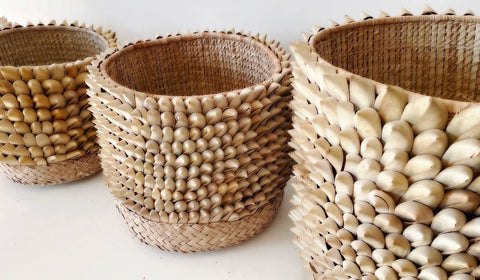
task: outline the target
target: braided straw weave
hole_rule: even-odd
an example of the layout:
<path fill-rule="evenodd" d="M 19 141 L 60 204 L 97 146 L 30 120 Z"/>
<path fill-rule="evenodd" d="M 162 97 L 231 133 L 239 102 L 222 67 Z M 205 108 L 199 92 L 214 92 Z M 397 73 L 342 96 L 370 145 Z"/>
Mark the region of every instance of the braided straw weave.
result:
<path fill-rule="evenodd" d="M 306 36 L 307 43 L 295 43 L 291 47 L 296 59 L 291 106 L 294 113 L 291 145 L 295 150 L 291 155 L 295 160 L 293 185 L 296 191 L 293 201 L 296 207 L 290 214 L 295 224 L 296 242 L 301 249 L 300 254 L 314 274 L 314 279 L 480 279 L 480 254 L 480 107 L 477 103 L 480 99 L 480 47 L 478 39 L 480 20 L 470 12 L 463 16 L 456 16 L 452 11 L 440 16 L 428 7 L 422 16 L 413 16 L 406 10 L 398 17 L 389 17 L 384 14 L 378 20 L 364 14 L 364 20 L 355 22 L 348 16 L 344 25 L 333 24 L 329 29 L 314 28 L 315 34 Z"/>
<path fill-rule="evenodd" d="M 88 98 L 85 80 L 88 74 L 86 68 L 96 55 L 111 48 L 116 48 L 116 38 L 113 32 L 82 25 L 50 22 L 47 26 L 43 24 L 22 26 L 6 27 L 0 30 L 0 104 L 0 168 L 7 177 L 16 182 L 29 185 L 43 185 L 58 184 L 77 180 L 96 173 L 100 170 L 100 163 L 97 154 L 98 146 L 95 142 L 95 131 L 91 114 L 88 110 Z"/>
<path fill-rule="evenodd" d="M 118 208 L 132 230 L 143 242 L 169 251 L 190 252 L 213 250 L 233 245 L 252 237 L 270 224 L 279 206 L 285 184 L 290 174 L 291 161 L 288 155 L 288 131 L 291 127 L 289 110 L 291 73 L 289 57 L 277 42 L 242 33 L 205 31 L 182 35 L 178 34 L 128 45 L 121 50 L 105 56 L 90 67 L 89 94 L 101 148 L 102 165 L 107 184 L 118 202 Z"/>

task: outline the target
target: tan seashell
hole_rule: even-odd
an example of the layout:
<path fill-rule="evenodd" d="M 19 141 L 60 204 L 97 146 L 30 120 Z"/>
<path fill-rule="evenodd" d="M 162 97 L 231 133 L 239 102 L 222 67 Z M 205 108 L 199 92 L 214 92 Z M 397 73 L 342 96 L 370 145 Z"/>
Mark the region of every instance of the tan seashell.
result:
<path fill-rule="evenodd" d="M 353 203 L 351 199 L 347 194 L 343 193 L 337 193 L 335 197 L 335 204 L 337 204 L 340 209 L 345 213 L 353 213 Z"/>
<path fill-rule="evenodd" d="M 464 253 L 456 253 L 458 254 L 453 254 L 447 257 L 446 257 L 441 266 L 448 272 L 459 273 L 471 273 L 473 270 L 477 265 L 477 261 L 474 256 Z"/>
<path fill-rule="evenodd" d="M 381 123 L 380 118 L 375 109 L 371 108 L 366 109 L 360 109 L 356 114 L 354 119 L 355 127 L 359 135 L 363 139 L 370 137 L 374 137 L 381 138 Z"/>
<path fill-rule="evenodd" d="M 448 117 L 448 113 L 445 106 L 437 101 L 433 98 L 428 96 L 422 96 L 410 101 L 405 107 L 401 119 L 408 121 L 412 125 L 412 129 L 416 135 L 417 134 L 430 129 L 444 129 L 447 123 Z"/>
<path fill-rule="evenodd" d="M 444 190 L 443 186 L 439 183 L 435 181 L 431 180 L 422 180 L 411 184 L 405 194 L 401 197 L 400 202 L 411 201 L 416 201 L 428 206 L 433 209 L 437 208 L 442 201 L 444 194 Z"/>
<path fill-rule="evenodd" d="M 378 190 L 372 190 L 369 194 L 369 200 L 370 204 L 374 207 L 376 212 L 379 213 L 391 213 L 394 211 L 395 207 L 395 203 L 393 199 L 385 192 Z"/>
<path fill-rule="evenodd" d="M 468 185 L 467 189 L 478 194 L 480 194 L 480 176 L 478 176 Z"/>
<path fill-rule="evenodd" d="M 62 84 L 57 80 L 49 79 L 48 80 L 44 80 L 42 83 L 42 86 L 47 94 L 59 94 L 63 92 L 63 88 Z"/>
<path fill-rule="evenodd" d="M 450 276 L 449 276 L 448 280 L 473 280 L 476 278 L 469 274 L 454 274 Z"/>
<path fill-rule="evenodd" d="M 330 94 L 331 96 L 335 98 L 339 101 L 348 101 L 349 97 L 349 93 L 347 80 L 346 79 L 343 75 L 337 74 L 325 74 L 323 77 L 327 90 Z"/>
<path fill-rule="evenodd" d="M 394 280 L 398 279 L 398 277 L 394 270 L 389 266 L 382 266 L 375 271 L 375 276 L 380 280 Z"/>
<path fill-rule="evenodd" d="M 384 124 L 382 131 L 382 140 L 385 142 L 384 149 L 388 150 L 391 149 L 396 149 L 403 150 L 409 152 L 411 149 L 414 141 L 413 136 L 413 132 L 410 126 L 406 121 L 402 120 L 397 120 Z"/>
<path fill-rule="evenodd" d="M 375 90 L 374 83 L 370 80 L 356 75 L 352 75 L 350 79 L 350 100 L 357 108 L 362 109 L 373 107 L 375 100 Z"/>
<path fill-rule="evenodd" d="M 460 232 L 464 235 L 470 238 L 479 238 L 480 236 L 480 217 L 477 217 L 465 223 L 466 219 L 466 218 L 463 220 L 459 219 L 459 223 L 457 228 L 461 228 Z M 454 210 L 459 212 L 463 214 L 463 213 L 457 210 Z M 460 223 L 463 222 L 463 225 Z"/>
<path fill-rule="evenodd" d="M 433 234 L 432 229 L 428 226 L 421 224 L 413 224 L 408 226 L 404 229 L 403 234 L 410 242 L 412 247 L 418 247 L 428 245 L 432 244 L 431 243 L 433 238 Z"/>
<path fill-rule="evenodd" d="M 448 143 L 448 139 L 446 134 L 443 130 L 435 129 L 430 129 L 432 130 L 427 130 L 421 133 L 416 136 L 413 143 L 412 152 L 414 155 L 427 154 L 433 155 L 438 157 L 442 157 L 447 147 Z"/>
<path fill-rule="evenodd" d="M 348 230 L 348 231 L 352 233 L 356 233 L 356 229 L 357 229 L 359 223 L 357 218 L 353 215 L 349 213 L 345 213 L 343 216 L 344 224 L 344 228 Z"/>
<path fill-rule="evenodd" d="M 409 182 L 415 182 L 421 180 L 428 179 L 432 179 L 441 171 L 442 167 L 442 163 L 439 158 L 432 155 L 419 155 L 410 159 L 406 164 L 404 168 L 403 172 L 408 178 Z"/>
<path fill-rule="evenodd" d="M 392 214 L 379 214 L 375 216 L 373 223 L 380 229 L 384 232 L 389 233 L 402 233 L 403 229 L 403 224 L 401 220 L 396 216 Z"/>
<path fill-rule="evenodd" d="M 418 277 L 419 280 L 447 280 L 447 273 L 442 268 L 438 267 L 426 267 L 428 268 L 421 269 L 419 274 Z"/>
<path fill-rule="evenodd" d="M 471 168 L 467 166 L 463 165 L 454 165 L 444 169 L 436 176 L 434 180 L 442 183 L 445 187 L 445 189 L 454 189 L 463 188 L 467 186 L 472 181 L 473 177 L 473 172 Z"/>
<path fill-rule="evenodd" d="M 408 240 L 402 235 L 398 233 L 391 233 L 385 236 L 385 242 L 386 248 L 400 258 L 404 258 L 409 254 L 410 250 L 410 244 Z"/>
<path fill-rule="evenodd" d="M 368 272 L 369 273 L 374 273 L 376 269 L 376 267 L 374 261 L 369 257 L 364 255 L 360 255 L 355 258 L 355 261 L 358 265 L 363 274 L 364 273 Z"/>
<path fill-rule="evenodd" d="M 394 86 L 387 86 L 385 92 L 379 94 L 375 101 L 375 107 L 378 111 L 378 113 L 382 119 L 385 123 L 397 120 L 401 118 L 404 108 L 407 103 L 407 96 L 405 92 L 402 88 Z"/>
<path fill-rule="evenodd" d="M 358 154 L 347 154 L 345 159 L 344 170 L 350 173 L 355 176 L 357 175 L 358 167 L 359 163 L 363 160 L 362 159 Z"/>
<path fill-rule="evenodd" d="M 341 171 L 336 174 L 335 179 L 335 183 L 336 191 L 342 193 L 347 194 L 345 195 L 352 196 L 353 194 L 354 186 L 354 182 L 352 177 L 349 172 Z"/>
<path fill-rule="evenodd" d="M 376 215 L 375 210 L 370 204 L 364 201 L 356 201 L 354 204 L 354 212 L 357 219 L 363 223 L 373 223 L 375 215 Z"/>
<path fill-rule="evenodd" d="M 376 160 L 368 158 L 365 158 L 359 163 L 358 164 L 356 172 L 356 176 L 360 179 L 367 179 L 373 182 L 375 182 L 377 177 L 381 170 L 382 169 L 380 165 Z"/>
<path fill-rule="evenodd" d="M 50 77 L 50 73 L 49 75 L 48 69 L 42 66 L 36 66 L 35 68 L 34 66 L 33 73 L 34 75 L 36 80 L 40 81 L 38 82 L 44 82 L 42 81 L 49 79 Z"/>
<path fill-rule="evenodd" d="M 444 208 L 448 207 L 458 209 L 466 213 L 473 213 L 478 207 L 480 203 L 480 199 L 479 195 L 468 190 L 460 189 L 453 189 L 455 190 L 450 190 L 446 192 L 442 201 L 440 207 Z"/>
<path fill-rule="evenodd" d="M 373 248 L 377 249 L 381 249 L 385 246 L 385 242 L 383 234 L 377 227 L 372 224 L 364 223 L 365 224 L 360 224 L 357 229 L 357 239 L 358 237 L 361 241 L 362 240 Z"/>
<path fill-rule="evenodd" d="M 398 259 L 393 262 L 391 266 L 397 272 L 398 276 L 403 278 L 404 277 L 415 277 L 418 275 L 418 271 L 414 264 L 411 262 L 405 259 Z"/>
<path fill-rule="evenodd" d="M 477 241 L 474 243 L 468 248 L 467 253 L 477 258 L 479 258 L 480 256 L 480 242 L 478 241 Z"/>
<path fill-rule="evenodd" d="M 357 279 L 361 278 L 361 274 L 362 275 L 359 268 L 355 262 L 347 260 L 344 260 L 342 266 L 343 266 L 343 270 L 346 274 L 348 276 Z"/>
<path fill-rule="evenodd" d="M 340 131 L 339 138 L 340 144 L 347 154 L 359 154 L 361 148 L 359 136 L 354 128 Z"/>
<path fill-rule="evenodd" d="M 24 81 L 20 80 L 15 80 L 17 81 L 13 82 L 13 86 L 15 93 L 17 96 L 18 99 L 18 95 L 29 95 L 30 91 L 28 86 Z M 11 91 L 9 92 L 5 92 L 7 93 L 11 93 Z"/>
<path fill-rule="evenodd" d="M 480 140 L 476 139 L 466 139 L 455 142 L 449 146 L 442 158 L 445 165 L 452 165 L 463 164 L 471 167 L 472 169 L 477 170 L 480 166 Z"/>
<path fill-rule="evenodd" d="M 459 112 L 451 119 L 446 128 L 446 131 L 451 142 L 454 142 L 458 138 L 465 134 L 466 134 L 477 128 L 480 124 L 479 118 L 480 114 L 480 105 L 472 103 L 468 108 L 464 109 Z M 477 137 L 470 137 L 473 138 L 479 138 Z"/>
<path fill-rule="evenodd" d="M 431 227 L 434 231 L 441 233 L 449 232 L 454 231 L 459 231 L 466 223 L 467 219 L 464 213 L 456 209 L 448 208 L 442 210 L 436 214 L 432 222 Z"/>
<path fill-rule="evenodd" d="M 414 249 L 408 254 L 407 259 L 416 264 L 419 268 L 423 269 L 427 267 L 438 266 L 442 263 L 443 259 L 443 257 L 441 253 L 436 249 L 432 247 L 428 246 L 421 246 Z"/>
<path fill-rule="evenodd" d="M 386 192 L 393 198 L 395 202 L 399 200 L 401 196 L 404 195 L 408 188 L 408 181 L 406 177 L 402 174 L 398 172 L 391 170 L 382 170 L 378 175 L 376 179 L 376 185 L 382 190 Z"/>
<path fill-rule="evenodd" d="M 327 99 L 322 99 L 320 102 L 321 111 L 326 117 L 330 125 L 334 125 L 338 126 L 339 125 L 339 121 L 337 111 L 337 100 L 333 98 L 325 98 Z"/>
<path fill-rule="evenodd" d="M 399 216 L 403 220 L 416 223 L 430 224 L 433 218 L 433 213 L 431 209 L 423 204 L 415 201 L 407 201 L 397 205 L 395 209 L 395 215 Z"/>
<path fill-rule="evenodd" d="M 406 151 L 400 150 L 385 150 L 380 161 L 383 166 L 385 170 L 392 170 L 398 172 L 403 172 L 405 166 L 409 159 L 408 154 Z"/>
<path fill-rule="evenodd" d="M 438 235 L 433 241 L 431 246 L 439 250 L 444 254 L 452 254 L 456 253 L 461 252 L 467 249 L 469 245 L 468 239 L 463 235 L 457 232 L 449 232 L 447 233 L 442 233 Z"/>
<path fill-rule="evenodd" d="M 377 189 L 375 184 L 372 182 L 368 180 L 358 180 L 354 182 L 353 189 L 353 196 L 355 201 L 363 201 L 361 200 L 368 202 L 369 200 L 369 196 L 370 192 Z"/>
<path fill-rule="evenodd" d="M 15 67 L 11 66 L 4 66 L 0 67 L 0 72 L 4 79 L 11 81 L 21 80 L 21 77 L 19 73 Z"/>
<path fill-rule="evenodd" d="M 362 255 L 371 256 L 372 254 L 372 253 L 371 249 L 367 243 L 361 240 L 357 239 L 353 241 L 352 240 L 351 246 L 355 251 L 357 255 Z"/>
<path fill-rule="evenodd" d="M 369 158 L 373 159 L 377 161 L 380 161 L 383 150 L 383 146 L 379 139 L 375 137 L 369 137 L 367 138 L 366 138 L 362 141 L 360 150 L 363 158 Z"/>

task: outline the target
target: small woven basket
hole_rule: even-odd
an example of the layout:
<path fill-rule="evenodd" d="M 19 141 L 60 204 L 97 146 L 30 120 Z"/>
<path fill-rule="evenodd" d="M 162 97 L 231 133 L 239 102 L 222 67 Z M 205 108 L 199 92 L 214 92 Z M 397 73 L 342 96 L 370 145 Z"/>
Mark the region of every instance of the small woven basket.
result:
<path fill-rule="evenodd" d="M 290 174 L 291 162 L 288 156 L 288 132 L 290 125 L 290 70 L 289 56 L 276 42 L 255 36 L 232 32 L 206 32 L 170 36 L 128 45 L 96 62 L 90 67 L 89 94 L 101 148 L 102 165 L 107 184 L 117 200 L 118 209 L 134 233 L 141 241 L 164 250 L 184 252 L 209 251 L 237 244 L 256 235 L 270 224 L 281 202 L 284 185 Z"/>
<path fill-rule="evenodd" d="M 97 154 L 98 146 L 95 142 L 95 132 L 91 114 L 88 110 L 87 86 L 84 81 L 88 74 L 86 68 L 97 54 L 117 46 L 115 34 L 110 31 L 103 32 L 101 28 L 86 27 L 82 25 L 50 22 L 48 25 L 34 25 L 7 27 L 0 29 L 0 169 L 12 181 L 28 185 L 49 185 L 74 181 L 99 172 L 101 167 Z"/>
<path fill-rule="evenodd" d="M 293 185 L 296 191 L 293 201 L 296 207 L 290 214 L 295 224 L 296 242 L 301 249 L 300 254 L 317 279 L 480 279 L 480 254 L 480 104 L 480 46 L 478 42 L 480 19 L 469 12 L 463 16 L 456 16 L 452 11 L 440 16 L 429 8 L 420 17 L 403 10 L 400 17 L 389 17 L 384 14 L 378 20 L 366 15 L 363 21 L 355 22 L 347 16 L 345 25 L 334 24 L 330 29 L 314 28 L 315 34 L 307 37 L 307 43 L 295 43 L 291 47 L 295 57 L 292 109 L 294 113 L 291 146 L 296 150 L 291 155 L 295 160 Z"/>

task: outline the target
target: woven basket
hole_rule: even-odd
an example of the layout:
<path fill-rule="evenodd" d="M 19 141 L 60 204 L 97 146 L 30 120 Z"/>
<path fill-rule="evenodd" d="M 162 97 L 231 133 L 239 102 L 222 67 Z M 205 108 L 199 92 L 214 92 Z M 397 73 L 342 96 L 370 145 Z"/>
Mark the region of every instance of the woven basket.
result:
<path fill-rule="evenodd" d="M 291 155 L 295 160 L 293 185 L 296 191 L 293 201 L 296 207 L 291 213 L 300 253 L 317 279 L 480 279 L 478 263 L 480 256 L 480 177 L 480 104 L 480 47 L 477 36 L 480 19 L 469 12 L 463 16 L 456 16 L 452 11 L 440 16 L 429 8 L 420 16 L 413 16 L 404 10 L 399 17 L 382 16 L 378 20 L 366 15 L 363 21 L 353 22 L 348 16 L 344 25 L 335 24 L 329 29 L 314 28 L 315 34 L 307 36 L 307 43 L 296 43 L 291 46 L 296 59 L 291 106 L 294 113 L 291 145 L 296 151 Z"/>
<path fill-rule="evenodd" d="M 169 251 L 190 252 L 214 250 L 239 243 L 252 237 L 268 226 L 276 213 L 281 201 L 284 185 L 290 174 L 291 162 L 288 156 L 288 131 L 291 125 L 289 108 L 291 71 L 287 53 L 275 41 L 266 41 L 265 37 L 252 36 L 233 32 L 206 32 L 170 36 L 128 45 L 96 62 L 90 68 L 90 101 L 101 148 L 102 165 L 107 184 L 117 200 L 119 210 L 136 236 L 145 243 Z"/>
<path fill-rule="evenodd" d="M 98 146 L 95 142 L 95 130 L 88 107 L 85 79 L 88 73 L 86 68 L 96 55 L 110 48 L 116 48 L 116 38 L 113 32 L 82 25 L 51 22 L 47 24 L 7 27 L 0 30 L 0 66 L 0 116 L 0 169 L 12 181 L 29 185 L 43 185 L 58 184 L 77 180 L 96 173 L 100 171 L 100 164 L 97 154 Z"/>

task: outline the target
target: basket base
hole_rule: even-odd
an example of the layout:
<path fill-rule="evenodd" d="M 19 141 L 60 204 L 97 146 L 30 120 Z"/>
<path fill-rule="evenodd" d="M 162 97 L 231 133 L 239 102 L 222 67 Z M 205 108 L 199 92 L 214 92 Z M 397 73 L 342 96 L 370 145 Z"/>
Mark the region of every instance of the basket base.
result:
<path fill-rule="evenodd" d="M 67 160 L 62 162 L 41 166 L 11 165 L 3 163 L 0 163 L 0 170 L 7 178 L 14 182 L 26 185 L 38 186 L 45 185 L 53 185 L 71 182 L 82 179 L 86 177 L 97 173 L 101 170 L 100 161 L 98 157 L 98 153 L 94 152 L 75 159 Z"/>
<path fill-rule="evenodd" d="M 229 222 L 216 222 L 201 224 L 174 224 L 162 223 L 150 220 L 125 207 L 122 203 L 117 202 L 117 208 L 127 223 L 131 231 L 144 243 L 162 250 L 186 253 L 211 251 L 235 245 L 243 242 L 255 236 L 267 228 L 271 223 L 280 206 L 283 196 L 283 191 L 275 200 L 267 204 L 253 214 L 245 217 L 237 221 Z"/>

